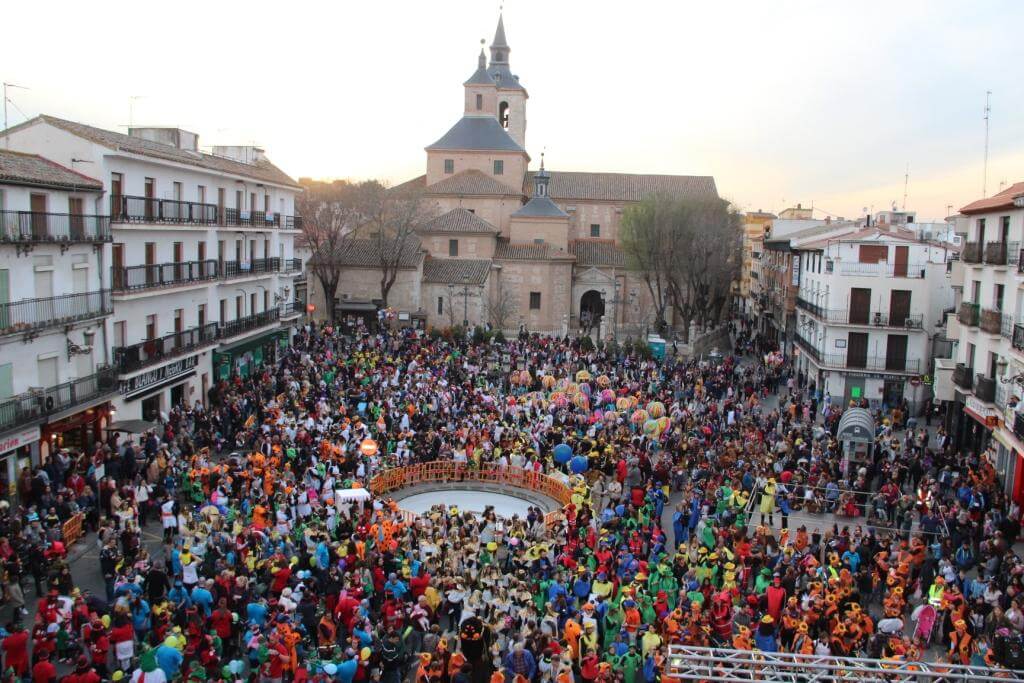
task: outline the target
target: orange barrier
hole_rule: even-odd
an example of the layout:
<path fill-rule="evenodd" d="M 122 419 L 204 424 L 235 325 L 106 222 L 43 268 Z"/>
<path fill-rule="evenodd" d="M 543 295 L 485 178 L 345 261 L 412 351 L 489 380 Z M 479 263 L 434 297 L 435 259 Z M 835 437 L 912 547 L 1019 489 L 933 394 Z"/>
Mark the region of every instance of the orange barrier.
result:
<path fill-rule="evenodd" d="M 83 531 L 84 513 L 77 513 L 62 524 L 62 537 L 65 547 L 69 547 L 82 537 Z"/>
<path fill-rule="evenodd" d="M 563 508 L 571 502 L 573 490 L 561 481 L 553 477 L 523 468 L 511 467 L 502 468 L 490 467 L 479 468 L 465 463 L 445 462 L 431 462 L 418 465 L 389 469 L 370 479 L 368 490 L 375 496 L 381 496 L 412 485 L 435 482 L 477 482 L 502 485 L 533 491 L 556 501 Z M 544 520 L 549 526 L 562 517 L 562 509 L 546 513 Z"/>

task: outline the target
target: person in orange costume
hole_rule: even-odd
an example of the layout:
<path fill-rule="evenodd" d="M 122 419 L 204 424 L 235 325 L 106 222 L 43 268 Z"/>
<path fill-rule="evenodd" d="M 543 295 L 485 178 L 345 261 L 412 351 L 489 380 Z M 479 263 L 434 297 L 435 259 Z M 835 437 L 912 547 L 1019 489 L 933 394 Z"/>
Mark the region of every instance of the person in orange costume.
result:
<path fill-rule="evenodd" d="M 792 651 L 797 654 L 813 654 L 815 648 L 813 639 L 808 634 L 809 629 L 806 622 L 800 622 L 797 627 L 797 632 L 793 640 Z"/>
<path fill-rule="evenodd" d="M 733 649 L 740 650 L 751 650 L 753 646 L 751 631 L 749 627 L 741 625 L 737 634 L 733 635 L 732 643 Z"/>
<path fill-rule="evenodd" d="M 949 662 L 967 665 L 970 661 L 974 646 L 973 638 L 967 630 L 967 623 L 962 619 L 957 619 L 954 625 L 954 630 L 950 635 Z"/>
<path fill-rule="evenodd" d="M 567 620 L 563 629 L 563 635 L 574 661 L 579 661 L 579 643 L 582 632 L 582 626 L 575 620 L 571 618 Z"/>

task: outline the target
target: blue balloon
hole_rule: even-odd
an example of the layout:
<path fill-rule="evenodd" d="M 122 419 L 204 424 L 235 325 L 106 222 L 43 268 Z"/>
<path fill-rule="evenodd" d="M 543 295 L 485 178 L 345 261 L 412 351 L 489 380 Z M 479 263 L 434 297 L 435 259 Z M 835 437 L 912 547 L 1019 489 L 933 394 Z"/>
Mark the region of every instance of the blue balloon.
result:
<path fill-rule="evenodd" d="M 556 463 L 563 464 L 567 462 L 572 458 L 572 447 L 567 444 L 563 443 L 556 446 L 553 451 L 553 456 Z"/>
<path fill-rule="evenodd" d="M 582 455 L 577 455 L 570 460 L 570 470 L 575 474 L 581 474 L 587 471 L 589 467 L 589 461 L 587 457 Z"/>

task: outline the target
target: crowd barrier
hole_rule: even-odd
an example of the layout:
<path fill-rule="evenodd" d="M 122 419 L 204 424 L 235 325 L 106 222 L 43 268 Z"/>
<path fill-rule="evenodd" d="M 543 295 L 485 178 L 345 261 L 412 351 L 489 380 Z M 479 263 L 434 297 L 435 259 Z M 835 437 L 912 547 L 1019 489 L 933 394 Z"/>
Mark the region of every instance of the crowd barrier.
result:
<path fill-rule="evenodd" d="M 465 463 L 445 462 L 432 462 L 390 469 L 370 479 L 368 489 L 376 498 L 413 485 L 435 482 L 453 483 L 474 482 L 503 485 L 538 493 L 557 502 L 561 508 L 545 514 L 545 523 L 550 526 L 562 518 L 562 509 L 571 502 L 573 490 L 559 479 L 530 470 L 516 467 L 489 467 L 479 468 Z"/>
<path fill-rule="evenodd" d="M 62 524 L 62 538 L 66 548 L 68 548 L 83 536 L 83 531 L 84 513 L 77 513 Z"/>

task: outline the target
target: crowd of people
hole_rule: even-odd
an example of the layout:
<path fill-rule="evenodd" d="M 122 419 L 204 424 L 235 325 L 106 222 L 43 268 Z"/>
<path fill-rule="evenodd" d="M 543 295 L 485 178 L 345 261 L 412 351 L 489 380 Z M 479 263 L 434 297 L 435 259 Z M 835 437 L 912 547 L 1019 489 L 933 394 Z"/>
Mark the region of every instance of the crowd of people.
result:
<path fill-rule="evenodd" d="M 276 362 L 215 386 L 205 402 L 173 407 L 161 428 L 138 439 L 111 439 L 80 454 L 59 453 L 18 484 L 24 510 L 0 510 L 5 595 L 16 610 L 0 635 L 5 677 L 73 683 L 195 681 L 415 681 L 419 683 L 658 681 L 666 674 L 669 644 L 911 661 L 934 660 L 993 667 L 1017 664 L 1024 621 L 1024 565 L 1013 551 L 1022 510 L 1005 496 L 992 464 L 984 454 L 956 452 L 942 433 L 906 429 L 880 414 L 876 439 L 865 461 L 850 463 L 834 435 L 839 407 L 825 401 L 745 322 L 733 329 L 738 356 L 701 360 L 651 359 L 644 349 L 531 336 L 465 339 L 407 330 L 346 335 L 326 324 L 301 327 Z M 527 470 L 556 477 L 575 493 L 558 515 L 498 516 L 492 508 L 471 511 L 440 505 L 413 519 L 386 495 L 353 503 L 342 495 L 392 468 L 441 461 L 469 469 Z M 76 587 L 59 534 L 60 522 L 81 511 L 94 532 L 106 591 L 96 595 Z M 21 575 L 33 577 L 38 601 L 30 621 Z"/>

